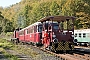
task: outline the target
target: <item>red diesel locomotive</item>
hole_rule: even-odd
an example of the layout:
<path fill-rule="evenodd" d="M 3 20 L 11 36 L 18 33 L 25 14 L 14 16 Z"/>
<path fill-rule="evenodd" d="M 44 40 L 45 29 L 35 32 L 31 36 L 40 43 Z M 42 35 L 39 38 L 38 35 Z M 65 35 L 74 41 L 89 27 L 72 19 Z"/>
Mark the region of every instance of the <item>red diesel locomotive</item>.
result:
<path fill-rule="evenodd" d="M 10 40 L 15 42 L 17 43 L 21 42 L 26 43 L 30 43 L 31 45 L 31 43 L 38 46 L 44 46 L 44 48 L 48 48 L 49 50 L 56 51 L 61 51 L 65 50 L 63 51 L 72 50 L 74 49 L 73 39 L 74 41 L 74 23 L 75 17 L 69 16 L 50 16 L 48 17 L 42 18 L 42 19 L 35 23 L 25 28 L 20 30 L 20 29 L 14 31 L 14 37 Z"/>

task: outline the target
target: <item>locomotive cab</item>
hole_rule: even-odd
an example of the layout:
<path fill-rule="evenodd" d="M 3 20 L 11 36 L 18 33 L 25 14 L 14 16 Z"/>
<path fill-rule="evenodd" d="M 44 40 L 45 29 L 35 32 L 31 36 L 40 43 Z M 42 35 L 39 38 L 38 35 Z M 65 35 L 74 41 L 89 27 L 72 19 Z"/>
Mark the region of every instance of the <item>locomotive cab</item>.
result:
<path fill-rule="evenodd" d="M 56 51 L 61 51 L 66 50 L 64 51 L 69 50 L 73 50 L 74 48 L 73 39 L 74 41 L 74 23 L 73 25 L 75 17 L 67 16 L 49 16 L 51 17 L 46 17 L 40 20 L 40 23 L 41 21 L 43 25 L 42 36 L 43 37 L 45 31 L 47 30 L 48 36 L 48 40 L 47 38 L 45 43 L 41 43 L 43 44 L 45 48 L 49 48 L 49 50 Z M 44 40 L 43 38 L 42 41 Z"/>

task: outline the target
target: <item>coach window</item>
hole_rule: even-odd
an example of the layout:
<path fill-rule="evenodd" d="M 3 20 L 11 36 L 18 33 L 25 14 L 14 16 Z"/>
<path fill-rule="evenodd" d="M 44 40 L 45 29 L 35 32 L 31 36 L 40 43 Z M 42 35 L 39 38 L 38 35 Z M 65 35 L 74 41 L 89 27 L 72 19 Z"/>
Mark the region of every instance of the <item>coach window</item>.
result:
<path fill-rule="evenodd" d="M 84 39 L 86 36 L 86 34 L 84 32 L 83 35 Z"/>
<path fill-rule="evenodd" d="M 27 34 L 29 34 L 29 27 L 27 30 Z"/>
<path fill-rule="evenodd" d="M 30 33 L 33 33 L 33 27 L 31 27 L 31 29 Z"/>
<path fill-rule="evenodd" d="M 27 28 L 26 30 L 26 34 L 28 34 Z"/>
<path fill-rule="evenodd" d="M 79 37 L 81 37 L 81 33 L 79 33 Z"/>
<path fill-rule="evenodd" d="M 29 30 L 28 28 L 28 35 L 31 31 L 30 28 Z"/>
<path fill-rule="evenodd" d="M 31 29 L 30 33 L 33 33 L 33 27 L 31 27 Z"/>
<path fill-rule="evenodd" d="M 22 31 L 21 30 L 20 35 L 22 35 Z"/>
<path fill-rule="evenodd" d="M 34 25 L 33 28 L 33 34 L 35 30 L 34 29 Z"/>
<path fill-rule="evenodd" d="M 34 33 L 34 27 L 33 25 L 32 33 Z"/>
<path fill-rule="evenodd" d="M 38 32 L 37 31 L 37 26 L 34 26 L 34 33 Z"/>
<path fill-rule="evenodd" d="M 31 27 L 31 32 L 29 33 L 33 33 L 33 27 Z"/>
<path fill-rule="evenodd" d="M 42 32 L 42 26 L 38 26 L 38 32 Z"/>
<path fill-rule="evenodd" d="M 24 31 L 20 31 L 20 35 L 24 35 Z"/>
<path fill-rule="evenodd" d="M 30 32 L 30 27 L 28 30 L 28 35 Z"/>
<path fill-rule="evenodd" d="M 22 35 L 24 35 L 24 31 L 23 30 Z"/>
<path fill-rule="evenodd" d="M 75 34 L 75 37 L 77 37 L 77 34 Z"/>

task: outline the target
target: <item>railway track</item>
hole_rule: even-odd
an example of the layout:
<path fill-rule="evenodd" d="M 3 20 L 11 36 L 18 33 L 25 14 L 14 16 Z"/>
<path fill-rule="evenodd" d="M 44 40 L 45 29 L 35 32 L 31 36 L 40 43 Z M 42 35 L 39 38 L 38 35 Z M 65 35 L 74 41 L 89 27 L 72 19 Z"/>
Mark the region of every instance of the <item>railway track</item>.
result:
<path fill-rule="evenodd" d="M 74 47 L 76 51 L 81 52 L 84 54 L 85 53 L 86 54 L 90 54 L 90 47 L 86 47 L 80 46 L 76 46 Z"/>
<path fill-rule="evenodd" d="M 62 59 L 63 60 L 63 59 L 66 60 L 90 60 L 90 55 L 88 54 L 83 54 L 80 52 L 76 53 L 76 51 L 73 51 L 73 54 L 68 54 L 70 53 L 66 54 L 67 53 L 61 54 L 59 52 L 59 54 L 49 51 L 46 50 L 46 52 L 47 52 L 56 56 Z M 42 48 L 42 50 L 43 50 L 43 49 Z M 44 49 L 44 51 L 45 51 L 45 50 Z"/>
<path fill-rule="evenodd" d="M 43 48 L 30 45 L 26 44 L 27 49 L 31 47 L 34 48 L 39 49 L 45 52 L 53 55 L 61 59 L 62 60 L 90 60 L 90 54 L 85 52 L 84 52 L 80 51 L 82 52 L 75 50 L 74 49 L 73 53 L 62 53 L 64 54 L 59 53 L 55 53 L 48 50 L 43 49 Z M 78 47 L 74 46 L 76 47 L 74 48 L 80 48 Z M 10 41 L 9 40 L 9 42 L 10 42 Z"/>
<path fill-rule="evenodd" d="M 90 49 L 90 46 L 87 47 L 83 46 L 75 46 L 75 48 L 81 48 L 86 49 Z"/>
<path fill-rule="evenodd" d="M 61 53 L 56 53 L 46 50 L 45 49 L 34 46 L 32 46 L 46 52 L 54 55 L 57 57 L 61 58 L 61 60 L 90 60 L 90 54 L 86 54 L 79 51 L 78 53 L 77 50 L 74 50 L 73 53 L 69 54 L 71 53 L 67 53 L 59 54 Z"/>

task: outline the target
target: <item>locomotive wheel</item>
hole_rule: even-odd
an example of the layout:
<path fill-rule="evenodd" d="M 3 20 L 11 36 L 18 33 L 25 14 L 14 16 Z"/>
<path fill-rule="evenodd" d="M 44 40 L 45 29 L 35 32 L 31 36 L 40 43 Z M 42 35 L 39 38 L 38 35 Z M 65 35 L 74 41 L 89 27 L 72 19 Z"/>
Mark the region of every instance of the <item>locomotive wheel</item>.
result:
<path fill-rule="evenodd" d="M 52 51 L 52 46 L 48 46 L 46 49 L 50 51 Z"/>
<path fill-rule="evenodd" d="M 86 46 L 89 47 L 90 46 L 87 42 Z"/>
<path fill-rule="evenodd" d="M 11 40 L 11 41 L 14 45 L 14 40 L 12 39 Z"/>
<path fill-rule="evenodd" d="M 73 54 L 74 51 L 73 50 L 70 50 L 66 51 L 66 53 Z"/>
<path fill-rule="evenodd" d="M 56 53 L 59 51 L 53 50 L 55 51 L 52 50 L 52 46 L 48 46 L 47 49 L 48 50 Z"/>
<path fill-rule="evenodd" d="M 14 39 L 11 39 L 11 43 L 13 40 Z"/>
<path fill-rule="evenodd" d="M 80 46 L 80 43 L 77 43 L 77 46 Z"/>
<path fill-rule="evenodd" d="M 36 43 L 35 46 L 39 47 L 39 44 Z"/>
<path fill-rule="evenodd" d="M 27 42 L 22 42 L 22 45 L 25 45 L 26 43 Z"/>
<path fill-rule="evenodd" d="M 49 50 L 52 51 L 52 46 L 48 46 Z"/>
<path fill-rule="evenodd" d="M 24 42 L 20 41 L 20 44 L 23 45 L 23 43 Z"/>

